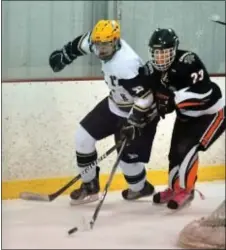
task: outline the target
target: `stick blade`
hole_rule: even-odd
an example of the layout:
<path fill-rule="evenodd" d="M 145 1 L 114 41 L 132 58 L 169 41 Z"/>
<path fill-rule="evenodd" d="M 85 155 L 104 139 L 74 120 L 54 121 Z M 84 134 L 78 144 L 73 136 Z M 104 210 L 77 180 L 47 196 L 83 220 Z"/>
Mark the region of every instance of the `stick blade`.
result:
<path fill-rule="evenodd" d="M 22 199 L 25 200 L 40 201 L 49 202 L 51 201 L 49 196 L 47 195 L 35 193 L 29 192 L 22 192 L 22 194 L 21 192 L 19 196 L 21 200 Z"/>

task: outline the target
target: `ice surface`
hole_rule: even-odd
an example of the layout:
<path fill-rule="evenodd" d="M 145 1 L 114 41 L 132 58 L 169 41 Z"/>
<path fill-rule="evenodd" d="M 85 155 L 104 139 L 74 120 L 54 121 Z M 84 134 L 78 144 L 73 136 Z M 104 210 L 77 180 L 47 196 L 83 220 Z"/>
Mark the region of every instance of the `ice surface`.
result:
<path fill-rule="evenodd" d="M 69 206 L 69 196 L 63 196 L 50 203 L 16 200 L 2 202 L 2 245 L 3 249 L 19 248 L 28 249 L 40 249 L 44 248 L 65 249 L 103 249 L 115 248 L 126 249 L 165 249 L 179 249 L 176 245 L 178 234 L 185 225 L 192 220 L 210 214 L 225 198 L 225 181 L 216 181 L 218 182 L 201 183 L 196 186 L 205 195 L 206 199 L 202 201 L 198 194 L 190 207 L 188 207 L 176 212 L 169 211 L 165 206 L 157 206 L 152 204 L 151 198 L 147 198 L 133 202 L 127 202 L 122 199 L 120 192 L 112 192 L 108 194 L 93 230 L 88 232 L 78 232 L 70 236 L 67 235 L 67 231 L 76 225 L 80 225 L 84 217 L 89 220 L 93 213 L 97 203 L 88 204 L 79 206 Z M 165 187 L 163 186 L 156 186 L 157 191 Z"/>

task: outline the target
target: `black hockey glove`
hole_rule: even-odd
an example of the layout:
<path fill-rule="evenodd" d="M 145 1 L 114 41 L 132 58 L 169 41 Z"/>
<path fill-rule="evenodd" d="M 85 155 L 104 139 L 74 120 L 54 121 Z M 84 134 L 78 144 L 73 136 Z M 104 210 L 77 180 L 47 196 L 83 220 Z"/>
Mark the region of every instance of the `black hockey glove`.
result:
<path fill-rule="evenodd" d="M 174 111 L 176 107 L 174 100 L 174 96 L 175 96 L 173 92 L 167 88 L 163 86 L 159 86 L 155 94 L 156 103 L 158 112 L 160 116 L 164 119 L 165 118 L 165 114 L 170 113 Z"/>
<path fill-rule="evenodd" d="M 126 137 L 128 141 L 129 142 L 135 139 L 136 137 L 141 135 L 141 131 L 140 131 L 141 129 L 137 127 L 135 127 L 135 126 L 128 123 L 124 125 L 121 130 L 121 135 L 120 133 L 121 140 L 124 140 Z"/>
<path fill-rule="evenodd" d="M 132 113 L 127 120 L 126 124 L 122 127 L 121 132 L 121 140 L 127 138 L 128 141 L 132 141 L 133 140 L 141 135 L 142 129 L 146 124 L 145 120 L 137 119 Z"/>
<path fill-rule="evenodd" d="M 49 64 L 52 69 L 54 72 L 58 72 L 62 70 L 65 66 L 71 63 L 77 56 L 72 53 L 72 46 L 71 42 L 64 46 L 62 50 L 57 50 L 52 53 L 49 58 Z"/>

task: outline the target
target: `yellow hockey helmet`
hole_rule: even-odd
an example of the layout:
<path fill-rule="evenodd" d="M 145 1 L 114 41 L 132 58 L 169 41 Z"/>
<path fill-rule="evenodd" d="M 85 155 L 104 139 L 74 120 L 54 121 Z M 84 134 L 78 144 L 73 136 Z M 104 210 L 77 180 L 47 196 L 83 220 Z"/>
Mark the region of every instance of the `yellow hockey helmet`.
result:
<path fill-rule="evenodd" d="M 110 42 L 120 39 L 120 26 L 118 22 L 114 20 L 102 20 L 98 21 L 94 28 L 93 28 L 91 36 L 91 42 L 94 43 L 99 42 L 103 43 Z"/>

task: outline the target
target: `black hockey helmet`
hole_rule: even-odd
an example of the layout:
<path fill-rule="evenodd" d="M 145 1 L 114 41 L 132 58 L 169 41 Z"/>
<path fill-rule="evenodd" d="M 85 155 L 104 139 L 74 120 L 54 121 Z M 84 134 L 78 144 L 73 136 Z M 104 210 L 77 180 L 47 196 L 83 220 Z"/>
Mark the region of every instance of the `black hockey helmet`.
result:
<path fill-rule="evenodd" d="M 153 33 L 148 43 L 150 55 L 150 61 L 154 68 L 155 67 L 157 70 L 162 71 L 166 71 L 170 66 L 173 62 L 175 58 L 177 49 L 179 44 L 179 40 L 177 35 L 176 34 L 173 29 L 163 29 L 157 28 Z"/>

